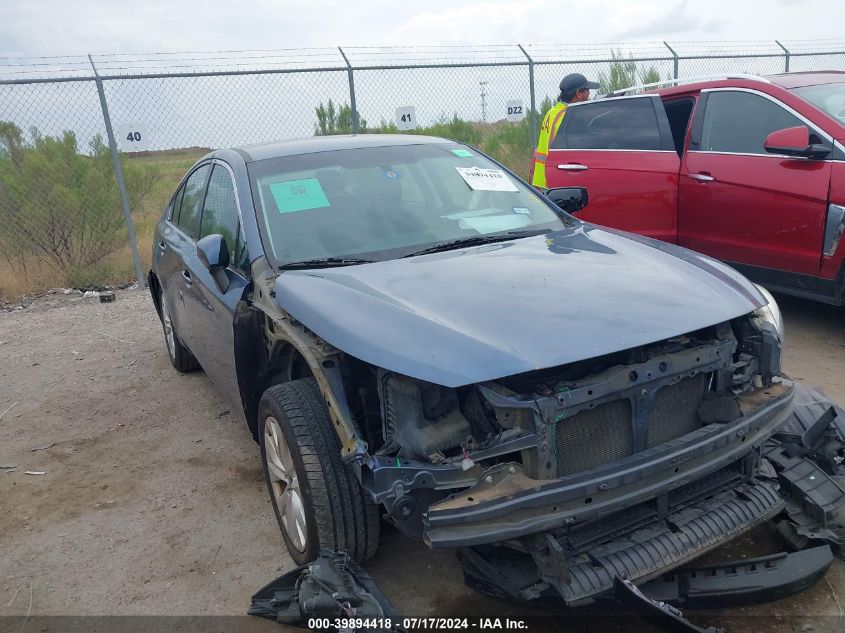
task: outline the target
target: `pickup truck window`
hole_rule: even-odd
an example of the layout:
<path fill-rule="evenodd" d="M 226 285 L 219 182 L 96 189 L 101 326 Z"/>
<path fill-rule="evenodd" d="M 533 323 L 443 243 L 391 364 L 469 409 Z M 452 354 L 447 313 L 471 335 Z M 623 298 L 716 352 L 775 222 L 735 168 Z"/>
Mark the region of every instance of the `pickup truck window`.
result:
<path fill-rule="evenodd" d="M 766 137 L 771 133 L 781 129 L 802 125 L 803 122 L 776 103 L 767 98 L 747 92 L 720 91 L 709 93 L 703 122 L 700 151 L 768 155 L 763 146 Z"/>
<path fill-rule="evenodd" d="M 647 98 L 629 98 L 601 100 L 573 107 L 567 110 L 562 127 L 551 144 L 552 149 L 647 150 L 662 150 L 660 134 L 652 100 Z"/>

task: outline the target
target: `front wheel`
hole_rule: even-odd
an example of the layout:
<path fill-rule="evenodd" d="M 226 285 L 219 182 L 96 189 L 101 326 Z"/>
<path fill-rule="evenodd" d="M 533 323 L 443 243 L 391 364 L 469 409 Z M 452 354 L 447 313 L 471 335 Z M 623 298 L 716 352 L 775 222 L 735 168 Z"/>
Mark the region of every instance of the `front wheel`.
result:
<path fill-rule="evenodd" d="M 259 428 L 260 446 L 266 481 L 277 520 L 289 554 L 299 566 L 314 560 L 322 549 L 345 551 L 355 560 L 361 562 L 371 557 L 376 551 L 379 533 L 378 506 L 368 500 L 351 466 L 346 465 L 341 461 L 340 445 L 321 393 L 314 378 L 305 378 L 274 386 L 265 391 L 259 405 Z"/>

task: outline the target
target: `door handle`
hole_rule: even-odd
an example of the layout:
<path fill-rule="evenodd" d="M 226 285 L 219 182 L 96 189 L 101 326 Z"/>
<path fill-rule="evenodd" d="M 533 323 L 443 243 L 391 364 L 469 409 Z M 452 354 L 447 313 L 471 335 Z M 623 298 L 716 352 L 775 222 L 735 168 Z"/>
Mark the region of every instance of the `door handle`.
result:
<path fill-rule="evenodd" d="M 570 171 L 584 171 L 588 170 L 588 166 L 580 164 L 575 164 L 569 163 L 571 164 L 561 164 L 557 165 L 557 169 L 561 170 Z"/>
<path fill-rule="evenodd" d="M 715 178 L 707 172 L 702 172 L 700 173 L 692 173 L 688 174 L 689 178 L 702 182 L 710 182 L 715 180 Z"/>
<path fill-rule="evenodd" d="M 158 246 L 161 251 L 165 251 L 166 249 L 166 244 L 164 241 L 160 241 L 158 244 Z"/>
<path fill-rule="evenodd" d="M 181 274 L 187 285 L 191 285 L 192 283 L 192 277 L 189 271 L 190 270 L 184 269 Z"/>

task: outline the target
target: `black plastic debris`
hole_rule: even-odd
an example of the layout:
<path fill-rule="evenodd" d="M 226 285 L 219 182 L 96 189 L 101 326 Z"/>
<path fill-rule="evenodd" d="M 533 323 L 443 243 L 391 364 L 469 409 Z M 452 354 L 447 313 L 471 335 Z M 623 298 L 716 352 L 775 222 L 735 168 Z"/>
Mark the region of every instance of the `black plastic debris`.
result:
<path fill-rule="evenodd" d="M 392 621 L 394 627 L 381 629 L 369 627 L 367 631 L 402 631 L 400 621 L 387 598 L 368 573 L 343 552 L 331 551 L 322 551 L 319 557 L 311 563 L 300 567 L 274 580 L 254 594 L 248 614 L 272 619 L 282 623 L 308 627 L 310 619 L 346 620 Z"/>
<path fill-rule="evenodd" d="M 817 547 L 790 553 L 785 552 L 761 557 L 707 565 L 690 565 L 673 571 L 640 586 L 640 590 L 651 599 L 686 608 L 722 608 L 768 602 L 798 593 L 806 589 L 823 577 L 834 560 L 829 545 L 822 545 Z"/>
<path fill-rule="evenodd" d="M 712 627 L 702 628 L 695 625 L 685 618 L 680 610 L 663 602 L 649 598 L 638 589 L 631 581 L 622 579 L 617 576 L 614 580 L 614 596 L 620 603 L 633 609 L 663 631 L 674 633 L 725 633 L 725 629 Z"/>
<path fill-rule="evenodd" d="M 786 500 L 785 517 L 777 523 L 777 530 L 794 549 L 801 549 L 827 543 L 836 556 L 845 559 L 845 410 L 831 402 L 820 390 L 796 385 L 793 413 L 776 436 L 777 441 L 769 444 L 764 451 L 765 458 L 774 469 Z"/>

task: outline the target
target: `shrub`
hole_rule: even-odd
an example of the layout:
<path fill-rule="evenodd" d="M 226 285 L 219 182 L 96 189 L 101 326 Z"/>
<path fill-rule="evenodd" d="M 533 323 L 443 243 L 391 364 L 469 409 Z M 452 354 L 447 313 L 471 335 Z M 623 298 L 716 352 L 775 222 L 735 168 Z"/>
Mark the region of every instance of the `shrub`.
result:
<path fill-rule="evenodd" d="M 42 136 L 36 128 L 30 131 L 31 141 L 26 141 L 20 129 L 10 122 L 0 122 L 0 252 L 10 267 L 25 275 L 27 259 L 45 262 L 65 275 L 80 279 L 86 269 L 126 245 L 126 229 L 110 151 L 99 136 L 93 137 L 87 154 L 80 153 L 74 132 L 66 131 L 60 136 Z M 123 168 L 131 210 L 135 209 L 153 185 L 158 173 L 155 168 L 124 164 Z"/>
<path fill-rule="evenodd" d="M 343 104 L 336 108 L 333 101 L 329 99 L 328 104 L 324 106 L 322 103 L 315 109 L 317 118 L 315 126 L 315 136 L 350 134 L 353 132 L 352 125 L 352 108 L 347 104 Z M 367 133 L 367 124 L 366 120 L 362 119 L 359 113 L 358 131 L 362 133 Z"/>

